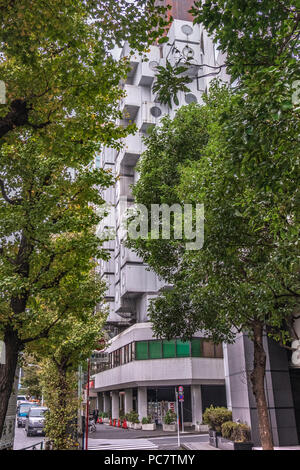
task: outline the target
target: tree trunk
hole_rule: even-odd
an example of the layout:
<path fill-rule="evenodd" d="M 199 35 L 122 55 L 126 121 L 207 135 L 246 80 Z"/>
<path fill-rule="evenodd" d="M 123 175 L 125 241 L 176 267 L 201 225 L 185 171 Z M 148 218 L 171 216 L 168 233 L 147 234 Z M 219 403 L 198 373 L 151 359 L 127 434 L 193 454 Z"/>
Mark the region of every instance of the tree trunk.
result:
<path fill-rule="evenodd" d="M 255 396 L 258 415 L 259 431 L 262 446 L 263 450 L 273 450 L 273 440 L 271 427 L 269 417 L 264 382 L 265 382 L 266 356 L 263 345 L 263 327 L 261 323 L 256 323 L 253 328 L 254 338 L 253 337 L 254 347 L 254 356 L 253 369 L 251 376 L 252 390 Z"/>
<path fill-rule="evenodd" d="M 2 434 L 8 406 L 9 401 L 13 388 L 19 353 L 21 349 L 21 344 L 19 340 L 15 331 L 9 328 L 7 328 L 4 335 L 4 340 L 6 351 L 6 355 L 5 364 L 0 365 L 0 439 Z"/>

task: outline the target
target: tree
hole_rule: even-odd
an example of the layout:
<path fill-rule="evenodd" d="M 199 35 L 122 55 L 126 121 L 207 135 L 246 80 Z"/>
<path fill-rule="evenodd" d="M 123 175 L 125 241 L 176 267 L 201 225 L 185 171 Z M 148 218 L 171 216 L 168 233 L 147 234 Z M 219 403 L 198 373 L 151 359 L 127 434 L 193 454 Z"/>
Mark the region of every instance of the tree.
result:
<path fill-rule="evenodd" d="M 21 386 L 25 394 L 31 397 L 33 397 L 39 400 L 42 398 L 42 392 L 40 380 L 40 368 L 33 357 L 29 355 L 25 355 L 20 362 L 22 363 L 22 369 L 23 375 L 21 379 Z"/>
<path fill-rule="evenodd" d="M 77 416 L 79 404 L 77 393 L 77 375 L 78 365 L 89 357 L 98 344 L 100 339 L 103 335 L 102 329 L 107 315 L 105 311 L 94 312 L 91 299 L 94 299 L 94 303 L 103 297 L 106 285 L 91 272 L 88 278 L 80 282 L 75 291 L 69 291 L 64 298 L 64 304 L 57 307 L 59 312 L 64 311 L 66 307 L 70 309 L 70 313 L 58 324 L 52 328 L 47 340 L 42 339 L 27 346 L 29 351 L 36 357 L 41 367 L 41 383 L 46 406 L 50 409 L 47 413 L 45 427 L 46 435 L 52 441 L 53 450 L 65 450 L 73 448 L 77 443 Z M 78 299 L 83 298 L 85 303 L 79 303 L 77 309 L 74 304 L 74 297 L 78 304 Z"/>
<path fill-rule="evenodd" d="M 0 109 L 0 229 L 1 335 L 6 345 L 6 364 L 0 366 L 0 437 L 3 426 L 19 353 L 24 349 L 25 345 L 42 337 L 47 337 L 52 327 L 59 324 L 64 312 L 53 318 L 54 307 L 63 302 L 64 290 L 73 289 L 81 279 L 85 278 L 90 259 L 98 259 L 106 256 L 93 232 L 101 217 L 96 214 L 94 207 L 103 203 L 100 192 L 113 182 L 112 175 L 102 170 L 90 168 L 96 154 L 102 145 L 119 146 L 119 139 L 133 130 L 133 126 L 124 129 L 114 124 L 119 117 L 118 102 L 122 94 L 119 84 L 128 70 L 128 58 L 114 59 L 111 49 L 125 39 L 129 40 L 131 46 L 143 50 L 148 42 L 159 35 L 165 22 L 162 16 L 150 18 L 149 13 L 163 10 L 154 6 L 154 2 L 139 1 L 134 4 L 125 0 L 117 3 L 111 0 L 101 1 L 65 1 L 51 0 L 45 4 L 24 0 L 18 1 L 9 0 L 1 2 L 1 43 L 0 76 L 5 83 L 7 102 Z"/>
<path fill-rule="evenodd" d="M 257 405 L 261 440 L 264 449 L 272 449 L 272 437 L 264 388 L 265 365 L 266 357 L 263 345 L 263 332 L 286 346 L 292 332 L 293 314 L 299 302 L 299 267 L 297 263 L 298 250 L 296 240 L 298 210 L 295 200 L 297 176 L 294 172 L 297 150 L 286 145 L 291 140 L 296 140 L 299 130 L 299 122 L 290 108 L 283 111 L 281 130 L 275 117 L 270 119 L 270 128 L 275 127 L 281 131 L 270 142 L 261 138 L 269 132 L 264 126 L 264 116 L 257 115 L 251 107 L 251 95 L 247 101 L 239 93 L 215 84 L 204 107 L 193 105 L 180 109 L 172 122 L 169 118 L 146 139 L 147 149 L 139 165 L 140 177 L 133 190 L 136 202 L 144 204 L 149 210 L 152 203 L 205 204 L 205 241 L 202 250 L 186 251 L 186 239 L 176 240 L 174 221 L 170 240 L 152 240 L 150 230 L 147 239 L 129 240 L 128 244 L 162 277 L 173 285 L 173 289 L 164 291 L 151 305 L 150 314 L 157 335 L 171 337 L 178 336 L 188 339 L 196 330 L 202 330 L 216 342 L 232 342 L 237 331 L 248 333 L 254 344 L 254 358 L 251 382 Z M 255 137 L 256 154 L 262 164 L 257 170 L 245 168 L 249 161 L 249 152 L 253 151 L 251 139 L 244 138 L 243 119 L 246 113 L 250 119 L 250 107 L 253 126 L 260 135 Z M 236 162 L 239 156 L 244 159 L 244 166 L 238 170 Z M 270 181 L 270 169 L 279 178 L 276 182 Z M 261 190 L 257 191 L 258 183 L 262 184 Z"/>

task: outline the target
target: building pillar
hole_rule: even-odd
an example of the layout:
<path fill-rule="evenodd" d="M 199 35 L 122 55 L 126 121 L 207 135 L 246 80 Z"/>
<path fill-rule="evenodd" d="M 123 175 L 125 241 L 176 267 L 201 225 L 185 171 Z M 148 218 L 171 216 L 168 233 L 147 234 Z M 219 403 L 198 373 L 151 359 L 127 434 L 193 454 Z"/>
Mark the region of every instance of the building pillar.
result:
<path fill-rule="evenodd" d="M 109 414 L 110 416 L 110 398 L 109 393 L 105 392 L 103 392 L 103 411 Z"/>
<path fill-rule="evenodd" d="M 112 419 L 119 419 L 119 391 L 113 391 L 112 394 Z"/>
<path fill-rule="evenodd" d="M 138 390 L 138 410 L 139 420 L 141 421 L 143 417 L 147 417 L 147 387 L 139 387 Z"/>
<path fill-rule="evenodd" d="M 96 408 L 99 410 L 99 414 L 100 413 L 104 411 L 104 405 L 103 394 L 101 393 L 97 393 L 97 401 Z"/>
<path fill-rule="evenodd" d="M 125 414 L 126 414 L 133 410 L 133 390 L 131 389 L 126 389 L 125 392 L 124 410 Z"/>
<path fill-rule="evenodd" d="M 198 423 L 201 424 L 202 422 L 202 398 L 201 385 L 191 385 L 191 395 L 192 415 L 192 424 L 195 425 Z"/>

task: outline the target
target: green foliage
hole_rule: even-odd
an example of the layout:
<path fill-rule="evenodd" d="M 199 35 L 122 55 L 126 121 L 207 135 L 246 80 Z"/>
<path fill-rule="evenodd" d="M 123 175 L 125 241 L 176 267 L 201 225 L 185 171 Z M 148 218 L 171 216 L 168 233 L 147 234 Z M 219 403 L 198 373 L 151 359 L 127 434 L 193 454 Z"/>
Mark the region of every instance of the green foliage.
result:
<path fill-rule="evenodd" d="M 33 356 L 24 355 L 21 362 L 22 366 L 23 377 L 21 378 L 21 382 L 22 388 L 27 396 L 33 397 L 36 399 L 40 400 L 42 397 L 41 374 L 41 370 L 40 366 Z"/>
<path fill-rule="evenodd" d="M 130 412 L 125 415 L 127 421 L 128 421 L 132 423 L 138 424 L 140 421 L 139 422 L 139 417 L 137 412 L 133 410 L 130 411 Z"/>
<path fill-rule="evenodd" d="M 168 410 L 164 418 L 164 423 L 168 425 L 175 423 L 177 418 L 176 414 L 171 410 Z"/>
<path fill-rule="evenodd" d="M 212 405 L 208 408 L 207 408 L 203 414 L 203 423 L 208 425 L 210 429 L 219 432 L 221 432 L 221 428 L 223 424 L 224 423 L 230 421 L 231 423 L 232 419 L 232 411 L 224 407 L 213 407 Z"/>
<path fill-rule="evenodd" d="M 45 421 L 45 434 L 52 441 L 53 450 L 69 450 L 77 447 L 77 414 L 79 405 L 76 390 L 77 381 L 76 380 L 76 374 L 72 371 L 61 373 L 54 362 L 48 359 L 43 362 L 42 367 L 42 380 L 45 403 L 48 408 Z"/>
<path fill-rule="evenodd" d="M 143 417 L 142 420 L 142 424 L 150 424 L 154 421 L 152 421 L 152 417 L 150 416 L 146 416 L 148 417 Z"/>
<path fill-rule="evenodd" d="M 155 94 L 157 91 L 157 98 L 160 103 L 166 104 L 172 109 L 172 99 L 177 106 L 179 103 L 177 95 L 179 91 L 188 92 L 189 88 L 185 85 L 194 81 L 184 73 L 188 70 L 188 66 L 182 65 L 178 65 L 173 67 L 167 59 L 166 63 L 166 67 L 161 66 L 157 66 L 156 71 L 156 79 L 152 89 Z"/>
<path fill-rule="evenodd" d="M 222 1 L 201 0 L 195 2 L 192 11 L 195 22 L 203 25 L 208 32 L 218 41 L 219 47 L 227 56 L 226 61 L 229 73 L 235 78 L 258 69 L 276 65 L 283 59 L 296 57 L 299 46 L 299 9 L 293 0 L 280 1 L 266 0 L 261 1 L 251 0 L 244 2 L 237 0 Z"/>
<path fill-rule="evenodd" d="M 251 441 L 251 432 L 250 427 L 243 423 L 238 423 L 230 421 L 227 421 L 222 424 L 221 428 L 222 436 L 227 439 L 231 440 L 235 442 L 247 442 Z"/>

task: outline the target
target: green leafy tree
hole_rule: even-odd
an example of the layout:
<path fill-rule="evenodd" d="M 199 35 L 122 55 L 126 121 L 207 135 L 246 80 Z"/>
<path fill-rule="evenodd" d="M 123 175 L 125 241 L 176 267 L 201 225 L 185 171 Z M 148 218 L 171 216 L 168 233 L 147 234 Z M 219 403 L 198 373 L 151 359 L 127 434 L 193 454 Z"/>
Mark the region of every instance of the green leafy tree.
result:
<path fill-rule="evenodd" d="M 33 397 L 39 400 L 42 398 L 42 392 L 40 374 L 40 368 L 39 364 L 35 361 L 34 357 L 27 354 L 21 358 L 21 363 L 23 375 L 21 379 L 21 386 L 27 396 Z"/>
<path fill-rule="evenodd" d="M 47 3 L 25 0 L 17 1 L 0 1 L 1 16 L 0 53 L 0 78 L 6 83 L 6 104 L 0 106 L 0 270 L 1 296 L 0 301 L 1 337 L 6 343 L 6 364 L 0 366 L 0 437 L 2 430 L 19 354 L 28 343 L 49 335 L 51 328 L 59 323 L 64 312 L 52 317 L 57 305 L 62 304 L 65 292 L 74 290 L 76 285 L 87 276 L 90 260 L 106 257 L 94 232 L 101 218 L 94 209 L 103 204 L 100 192 L 114 182 L 110 173 L 90 168 L 96 153 L 100 151 L 101 145 L 118 146 L 119 140 L 134 129 L 130 125 L 126 130 L 115 124 L 120 115 L 117 104 L 123 94 L 118 85 L 128 72 L 129 58 L 115 59 L 111 51 L 115 45 L 127 39 L 131 46 L 142 51 L 149 42 L 158 37 L 165 22 L 161 8 L 154 7 L 154 2 L 102 1 L 69 1 L 51 0 Z M 80 303 L 83 299 L 74 299 L 72 303 Z M 154 10 L 160 14 L 155 18 Z"/>
<path fill-rule="evenodd" d="M 102 330 L 106 317 L 105 311 L 96 312 L 92 307 L 91 299 L 98 300 L 104 295 L 105 286 L 103 282 L 97 279 L 91 274 L 88 279 L 80 282 L 80 287 L 76 292 L 69 291 L 64 299 L 64 304 L 58 307 L 58 312 L 65 311 L 66 307 L 70 309 L 70 313 L 58 324 L 54 327 L 46 340 L 42 339 L 27 346 L 41 364 L 41 382 L 45 404 L 50 409 L 47 413 L 45 429 L 47 437 L 51 440 L 53 450 L 65 450 L 73 448 L 77 445 L 77 419 L 79 403 L 77 393 L 77 375 L 78 365 L 89 357 L 91 353 L 98 345 L 99 341 L 103 334 Z M 77 299 L 81 296 L 86 300 L 84 304 L 79 304 L 78 309 L 74 306 L 73 297 Z"/>
<path fill-rule="evenodd" d="M 192 105 L 180 109 L 172 122 L 169 118 L 146 139 L 147 149 L 142 158 L 139 169 L 141 175 L 133 191 L 137 202 L 145 204 L 149 211 L 149 223 L 151 204 L 205 204 L 205 241 L 202 250 L 186 251 L 186 239 L 176 240 L 174 225 L 170 240 L 152 239 L 150 230 L 148 239 L 129 240 L 129 245 L 163 278 L 173 285 L 173 289 L 164 291 L 152 304 L 149 312 L 158 336 L 190 338 L 195 331 L 203 330 L 217 342 L 233 342 L 236 332 L 243 331 L 249 335 L 254 345 L 254 358 L 251 380 L 258 410 L 261 441 L 264 448 L 272 448 L 272 437 L 264 388 L 266 357 L 263 344 L 264 332 L 286 346 L 293 330 L 294 313 L 299 301 L 299 273 L 297 235 L 299 228 L 297 220 L 298 214 L 295 166 L 298 150 L 286 144 L 291 140 L 296 141 L 299 130 L 299 120 L 292 109 L 283 110 L 281 130 L 278 121 L 270 116 L 270 130 L 274 126 L 277 130 L 276 139 L 266 140 L 268 123 L 261 120 L 252 110 L 256 131 L 262 133 L 260 139 L 255 134 L 256 154 L 262 165 L 257 168 L 249 162 L 249 153 L 252 149 L 251 139 L 245 138 L 243 118 L 250 108 L 245 108 L 244 96 L 217 85 L 213 88 L 205 106 Z M 242 169 L 237 164 L 239 158 L 245 160 Z M 257 189 L 264 177 L 264 185 Z M 289 130 L 283 126 L 288 122 Z"/>

